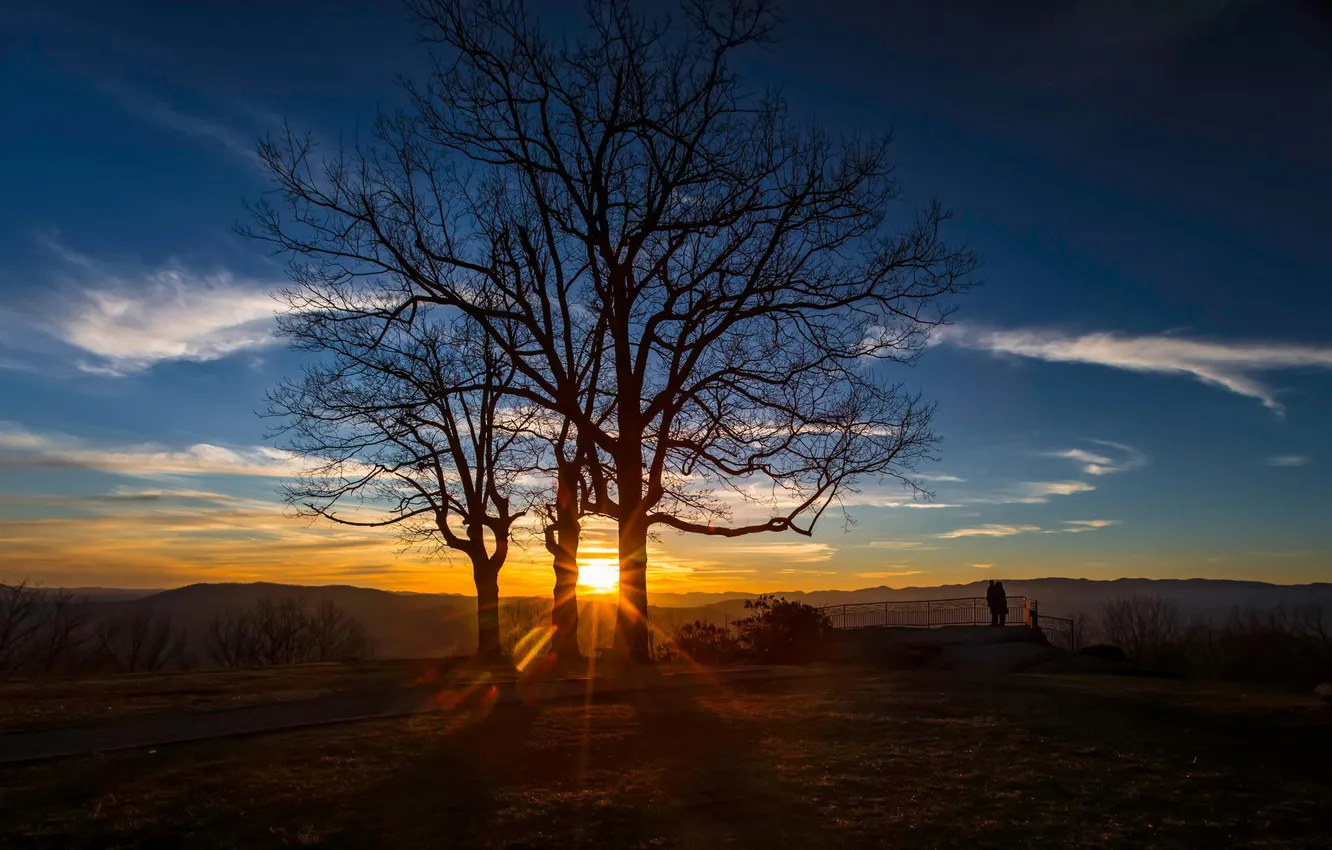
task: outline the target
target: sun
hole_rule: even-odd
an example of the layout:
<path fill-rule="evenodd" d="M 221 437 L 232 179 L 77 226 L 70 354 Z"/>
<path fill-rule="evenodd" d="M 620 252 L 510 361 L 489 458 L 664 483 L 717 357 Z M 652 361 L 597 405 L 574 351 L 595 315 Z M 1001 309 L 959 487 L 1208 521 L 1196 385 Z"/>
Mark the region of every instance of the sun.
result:
<path fill-rule="evenodd" d="M 618 562 L 611 558 L 594 558 L 580 562 L 578 585 L 594 592 L 612 592 L 618 587 Z"/>

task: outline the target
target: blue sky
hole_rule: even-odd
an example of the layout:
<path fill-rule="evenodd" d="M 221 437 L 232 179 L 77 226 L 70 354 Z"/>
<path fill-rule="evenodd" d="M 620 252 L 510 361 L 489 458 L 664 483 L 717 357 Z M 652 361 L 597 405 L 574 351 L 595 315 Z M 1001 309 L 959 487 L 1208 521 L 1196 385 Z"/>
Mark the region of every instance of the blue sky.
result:
<path fill-rule="evenodd" d="M 666 535 L 653 548 L 657 589 L 792 589 L 945 583 L 992 576 L 1225 576 L 1287 581 L 1328 580 L 1331 566 L 1332 274 L 1332 20 L 1311 3 L 950 3 L 789 3 L 780 42 L 749 60 L 750 79 L 781 85 L 796 112 L 834 129 L 893 129 L 901 179 L 912 202 L 937 197 L 955 212 L 953 232 L 983 254 L 985 281 L 906 379 L 939 403 L 940 461 L 928 469 L 935 507 L 909 508 L 898 490 L 869 484 L 850 506 L 854 529 L 833 519 L 812 539 L 764 536 L 725 543 Z M 398 102 L 395 75 L 420 73 L 423 58 L 406 17 L 389 4 L 337 3 L 73 3 L 20 1 L 0 37 L 0 180 L 7 203 L 0 205 L 0 579 L 27 575 L 51 584 L 165 586 L 198 580 L 334 581 L 416 589 L 466 590 L 467 570 L 397 551 L 391 537 L 319 527 L 283 517 L 275 490 L 287 465 L 264 439 L 264 392 L 301 362 L 272 341 L 270 292 L 284 282 L 283 264 L 231 230 L 266 187 L 252 152 L 257 137 L 286 119 L 334 144 Z M 507 592 L 545 587 L 547 567 L 520 559 L 504 574 Z M 613 556 L 606 528 L 594 522 L 586 554 L 603 568 Z M 570 15 L 570 3 L 542 8 L 556 21 Z"/>

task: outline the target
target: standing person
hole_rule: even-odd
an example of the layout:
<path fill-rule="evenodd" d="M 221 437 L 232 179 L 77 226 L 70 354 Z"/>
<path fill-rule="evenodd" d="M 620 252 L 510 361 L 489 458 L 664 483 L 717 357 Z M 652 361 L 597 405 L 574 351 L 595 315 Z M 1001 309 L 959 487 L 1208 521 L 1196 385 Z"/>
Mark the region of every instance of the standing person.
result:
<path fill-rule="evenodd" d="M 1006 625 L 1007 611 L 1008 604 L 1005 590 L 1002 581 L 995 583 L 994 598 L 995 614 L 998 626 L 1002 626 Z"/>
<path fill-rule="evenodd" d="M 991 626 L 996 626 L 1000 625 L 1000 614 L 997 605 L 997 591 L 998 589 L 994 580 L 990 580 L 987 588 L 986 595 L 987 604 L 991 614 Z"/>

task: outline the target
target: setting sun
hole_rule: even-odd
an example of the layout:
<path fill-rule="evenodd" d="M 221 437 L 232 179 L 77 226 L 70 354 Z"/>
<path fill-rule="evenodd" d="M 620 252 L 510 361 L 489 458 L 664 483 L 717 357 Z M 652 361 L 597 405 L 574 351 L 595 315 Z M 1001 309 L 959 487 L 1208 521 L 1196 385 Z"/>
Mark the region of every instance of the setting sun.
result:
<path fill-rule="evenodd" d="M 594 592 L 610 592 L 616 590 L 618 583 L 618 561 L 612 558 L 595 558 L 579 563 L 579 586 Z"/>

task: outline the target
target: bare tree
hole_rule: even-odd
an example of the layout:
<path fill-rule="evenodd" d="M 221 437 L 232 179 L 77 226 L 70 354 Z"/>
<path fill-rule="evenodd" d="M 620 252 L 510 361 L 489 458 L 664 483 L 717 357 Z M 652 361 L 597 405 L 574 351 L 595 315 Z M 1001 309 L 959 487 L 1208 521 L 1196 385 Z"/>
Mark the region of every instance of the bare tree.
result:
<path fill-rule="evenodd" d="M 309 617 L 307 623 L 310 661 L 329 661 L 360 657 L 368 651 L 369 641 L 364 626 L 330 600 L 323 600 Z"/>
<path fill-rule="evenodd" d="M 157 671 L 171 666 L 185 666 L 188 638 L 184 631 L 176 627 L 169 613 L 144 606 L 134 606 L 127 610 L 104 618 L 96 625 L 95 642 L 101 656 L 113 664 L 118 671 L 128 673 Z"/>
<path fill-rule="evenodd" d="M 1190 632 L 1181 615 L 1177 604 L 1170 600 L 1151 596 L 1134 596 L 1112 600 L 1103 607 L 1098 623 L 1098 631 L 1110 643 L 1121 648 L 1131 657 L 1144 665 L 1171 668 L 1178 664 L 1186 653 Z"/>
<path fill-rule="evenodd" d="M 498 575 L 508 555 L 513 526 L 525 513 L 519 482 L 537 460 L 524 440 L 524 413 L 504 403 L 513 368 L 493 343 L 468 320 L 422 311 L 410 321 L 392 320 L 386 326 L 368 318 L 315 309 L 295 296 L 292 310 L 280 318 L 280 329 L 298 348 L 332 355 L 306 368 L 302 380 L 284 383 L 270 395 L 270 412 L 286 420 L 280 431 L 286 447 L 312 464 L 301 480 L 286 487 L 286 499 L 302 513 L 360 527 L 396 527 L 408 542 L 432 542 L 468 556 L 478 599 L 478 655 L 499 654 Z M 379 292 L 376 301 L 392 297 L 392 292 Z"/>
<path fill-rule="evenodd" d="M 29 588 L 27 580 L 12 585 L 0 581 L 0 677 L 9 678 L 28 663 L 39 626 L 37 615 L 37 591 Z"/>
<path fill-rule="evenodd" d="M 15 584 L 0 583 L 0 677 L 9 678 L 26 666 L 33 654 L 40 626 L 40 613 L 38 605 L 38 592 L 23 580 Z"/>
<path fill-rule="evenodd" d="M 207 625 L 203 638 L 205 650 L 215 663 L 223 667 L 259 667 L 360 657 L 369 650 L 369 642 L 363 625 L 330 600 L 322 601 L 311 614 L 302 600 L 293 597 L 259 599 L 251 608 L 243 610 L 230 609 L 215 616 Z"/>
<path fill-rule="evenodd" d="M 281 600 L 266 598 L 258 600 L 250 612 L 257 638 L 257 654 L 264 665 L 287 665 L 307 661 L 310 653 L 310 637 L 304 603 L 292 596 Z"/>
<path fill-rule="evenodd" d="M 214 663 L 225 668 L 248 667 L 260 666 L 262 662 L 258 649 L 258 639 L 254 621 L 249 612 L 229 609 L 214 616 L 205 627 L 203 641 L 205 650 Z"/>
<path fill-rule="evenodd" d="M 33 647 L 33 672 L 48 676 L 64 667 L 78 664 L 79 651 L 93 638 L 89 628 L 90 617 L 87 607 L 68 591 L 58 589 L 39 593 L 38 602 L 39 619 Z"/>
<path fill-rule="evenodd" d="M 15 584 L 0 583 L 0 678 L 7 678 L 18 674 L 42 676 L 73 669 L 81 663 L 81 650 L 90 639 L 89 614 L 86 606 L 69 592 L 61 589 L 45 590 L 21 581 Z"/>
<path fill-rule="evenodd" d="M 617 518 L 620 565 L 617 647 L 642 660 L 651 654 L 646 613 L 647 537 L 653 524 L 714 536 L 789 531 L 809 535 L 818 519 L 862 478 L 891 476 L 914 488 L 908 473 L 933 444 L 929 404 L 875 373 L 874 363 L 912 361 L 976 262 L 940 239 L 945 213 L 935 204 L 891 228 L 887 214 L 899 196 L 885 138 L 853 137 L 839 142 L 790 118 L 778 94 L 747 90 L 732 67 L 737 52 L 770 39 L 776 19 L 767 0 L 688 0 L 676 24 L 638 14 L 627 0 L 590 1 L 584 35 L 559 41 L 545 36 L 521 0 L 411 0 L 426 39 L 435 45 L 435 72 L 426 84 L 409 87 L 412 108 L 378 122 L 374 141 L 320 163 L 309 138 L 291 132 L 260 147 L 282 200 L 259 205 L 253 234 L 301 257 L 294 276 L 306 302 L 394 322 L 431 303 L 468 316 L 504 354 L 515 372 L 507 392 L 565 418 L 608 470 L 596 492 L 597 511 Z M 733 523 L 719 487 L 745 498 L 767 489 L 766 515 Z M 368 311 L 358 289 L 368 279 L 390 279 L 401 295 Z"/>

